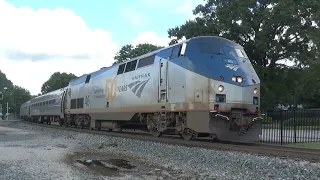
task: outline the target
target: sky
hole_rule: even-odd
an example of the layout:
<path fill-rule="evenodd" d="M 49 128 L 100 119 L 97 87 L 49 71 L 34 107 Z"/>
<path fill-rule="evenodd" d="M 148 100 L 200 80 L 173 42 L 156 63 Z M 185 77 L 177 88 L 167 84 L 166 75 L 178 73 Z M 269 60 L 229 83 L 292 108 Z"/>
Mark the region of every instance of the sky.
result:
<path fill-rule="evenodd" d="M 46 1 L 40 0 L 0 0 L 0 70 L 7 75 L 7 78 L 17 85 L 27 89 L 34 95 L 40 93 L 42 84 L 49 79 L 52 74 L 57 71 L 69 73 L 72 73 L 78 76 L 95 71 L 103 67 L 110 66 L 116 53 L 123 45 L 128 44 L 136 45 L 140 43 L 151 43 L 156 45 L 167 46 L 170 40 L 168 36 L 167 30 L 183 24 L 190 19 L 195 19 L 191 11 L 199 4 L 203 4 L 204 0 L 119 0 L 115 1 L 99 0 L 82 1 L 70 0 L 50 0 Z"/>

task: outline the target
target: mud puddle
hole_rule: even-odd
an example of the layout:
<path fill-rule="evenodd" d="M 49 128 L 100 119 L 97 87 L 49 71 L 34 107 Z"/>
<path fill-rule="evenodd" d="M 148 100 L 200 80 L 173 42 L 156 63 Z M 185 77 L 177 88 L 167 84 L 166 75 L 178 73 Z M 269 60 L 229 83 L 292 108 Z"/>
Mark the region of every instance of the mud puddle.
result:
<path fill-rule="evenodd" d="M 106 177 L 113 178 L 129 176 L 131 177 L 138 178 L 145 176 L 147 172 L 150 172 L 157 167 L 154 167 L 134 159 L 118 156 L 113 154 L 105 153 L 97 152 L 99 153 L 93 152 L 84 152 L 75 152 L 71 154 L 67 155 L 63 161 L 70 165 L 74 168 L 81 171 L 86 171 L 91 174 L 95 177 Z"/>
<path fill-rule="evenodd" d="M 75 164 L 73 165 L 85 167 L 91 170 L 100 175 L 105 176 L 116 176 L 120 174 L 120 171 L 127 171 L 131 169 L 136 168 L 136 166 L 130 164 L 130 162 L 126 160 L 120 159 L 109 159 L 105 160 L 76 160 Z"/>

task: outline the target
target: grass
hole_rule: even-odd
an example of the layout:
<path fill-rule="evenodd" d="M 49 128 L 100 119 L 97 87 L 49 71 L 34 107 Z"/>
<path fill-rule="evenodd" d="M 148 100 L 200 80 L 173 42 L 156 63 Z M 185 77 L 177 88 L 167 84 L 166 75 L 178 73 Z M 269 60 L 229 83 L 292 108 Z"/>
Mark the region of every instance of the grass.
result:
<path fill-rule="evenodd" d="M 292 145 L 296 147 L 308 148 L 315 149 L 319 149 L 320 151 L 320 142 L 313 142 L 309 143 L 299 143 Z"/>
<path fill-rule="evenodd" d="M 320 130 L 320 126 L 296 126 L 296 130 L 302 130 L 306 131 L 311 130 Z M 280 127 L 280 124 L 263 124 L 263 129 L 280 129 L 281 125 Z M 288 130 L 294 130 L 294 126 L 285 126 L 284 124 L 283 129 Z"/>

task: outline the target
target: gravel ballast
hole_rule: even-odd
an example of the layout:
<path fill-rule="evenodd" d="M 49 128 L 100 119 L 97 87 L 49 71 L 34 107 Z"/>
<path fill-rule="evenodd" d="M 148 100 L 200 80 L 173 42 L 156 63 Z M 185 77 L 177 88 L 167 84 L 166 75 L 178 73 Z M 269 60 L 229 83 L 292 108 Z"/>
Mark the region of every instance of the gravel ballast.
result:
<path fill-rule="evenodd" d="M 168 145 L 159 143 L 88 134 L 36 126 L 27 124 L 20 122 L 10 124 L 9 127 L 25 130 L 32 132 L 34 137 L 22 133 L 14 139 L 10 138 L 6 141 L 3 137 L 0 141 L 0 179 L 90 179 L 94 178 L 103 179 L 224 179 L 310 179 L 320 179 L 320 163 L 312 163 L 310 162 L 251 155 L 243 153 L 211 150 L 200 148 L 185 147 L 173 145 Z M 111 157 L 125 159 L 129 161 L 137 167 L 132 170 L 124 171 L 117 175 L 107 176 L 105 174 L 92 171 L 85 172 L 80 169 L 85 167 L 73 163 L 73 158 L 87 160 L 98 158 L 102 159 Z"/>

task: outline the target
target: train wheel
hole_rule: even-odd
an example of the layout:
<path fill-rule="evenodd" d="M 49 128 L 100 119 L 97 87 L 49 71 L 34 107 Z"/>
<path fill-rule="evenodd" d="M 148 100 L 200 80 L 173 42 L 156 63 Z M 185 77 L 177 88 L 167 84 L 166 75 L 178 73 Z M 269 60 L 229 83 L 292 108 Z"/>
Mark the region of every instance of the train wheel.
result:
<path fill-rule="evenodd" d="M 162 132 L 158 131 L 158 129 L 152 125 L 149 130 L 149 133 L 150 131 L 152 135 L 156 137 L 160 137 L 162 134 Z"/>
<path fill-rule="evenodd" d="M 190 134 L 183 132 L 184 133 L 180 133 L 180 136 L 185 140 L 192 140 L 194 138 L 192 134 Z"/>
<path fill-rule="evenodd" d="M 63 126 L 64 121 L 60 118 L 59 119 L 59 125 L 62 126 Z"/>
<path fill-rule="evenodd" d="M 162 132 L 155 130 L 151 130 L 152 135 L 156 137 L 160 137 L 162 134 Z"/>
<path fill-rule="evenodd" d="M 212 142 L 218 142 L 219 141 L 217 135 L 215 134 L 210 134 L 209 137 L 210 138 Z"/>
<path fill-rule="evenodd" d="M 154 119 L 150 117 L 150 118 L 147 123 L 148 123 L 147 128 L 148 130 L 149 128 L 149 133 L 150 131 L 152 135 L 156 137 L 160 137 L 162 134 L 162 132 L 158 130 L 158 128 L 157 127 L 160 122 L 160 116 L 157 117 L 159 118 L 154 118 Z"/>

